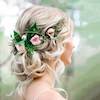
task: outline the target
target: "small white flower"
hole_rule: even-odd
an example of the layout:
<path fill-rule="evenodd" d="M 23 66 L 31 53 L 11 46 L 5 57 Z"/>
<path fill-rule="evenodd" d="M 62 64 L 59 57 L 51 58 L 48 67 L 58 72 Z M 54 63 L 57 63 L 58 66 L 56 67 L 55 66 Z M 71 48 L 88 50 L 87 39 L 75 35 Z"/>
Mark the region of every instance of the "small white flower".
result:
<path fill-rule="evenodd" d="M 26 35 L 23 35 L 22 38 L 23 39 L 25 40 L 26 39 Z"/>

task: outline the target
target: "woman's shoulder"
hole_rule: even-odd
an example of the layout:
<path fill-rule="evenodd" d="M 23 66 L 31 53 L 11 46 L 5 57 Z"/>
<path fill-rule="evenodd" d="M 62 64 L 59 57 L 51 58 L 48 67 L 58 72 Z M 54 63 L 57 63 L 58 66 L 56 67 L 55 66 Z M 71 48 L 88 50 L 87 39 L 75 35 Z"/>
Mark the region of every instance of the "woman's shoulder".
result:
<path fill-rule="evenodd" d="M 48 90 L 44 92 L 38 96 L 38 100 L 66 100 L 56 91 L 51 89 L 49 90 Z"/>

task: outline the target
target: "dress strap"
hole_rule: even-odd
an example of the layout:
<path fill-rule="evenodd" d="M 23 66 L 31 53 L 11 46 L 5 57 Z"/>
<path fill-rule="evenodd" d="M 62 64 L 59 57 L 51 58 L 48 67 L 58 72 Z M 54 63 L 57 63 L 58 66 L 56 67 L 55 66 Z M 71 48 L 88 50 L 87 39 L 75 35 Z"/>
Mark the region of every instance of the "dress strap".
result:
<path fill-rule="evenodd" d="M 62 95 L 65 99 L 66 100 L 68 100 L 68 94 L 66 90 L 62 88 L 53 88 Z"/>

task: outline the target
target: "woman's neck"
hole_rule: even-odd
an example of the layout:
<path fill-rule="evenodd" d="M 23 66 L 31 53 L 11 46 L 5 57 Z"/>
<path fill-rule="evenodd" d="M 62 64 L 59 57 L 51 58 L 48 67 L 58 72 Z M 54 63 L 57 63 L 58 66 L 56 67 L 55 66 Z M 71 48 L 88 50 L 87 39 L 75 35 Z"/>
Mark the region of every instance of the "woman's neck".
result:
<path fill-rule="evenodd" d="M 29 86 L 26 90 L 25 94 L 25 98 L 31 98 L 32 97 L 33 99 L 33 95 L 36 96 L 44 91 L 53 89 L 54 87 L 55 81 L 54 83 L 54 78 L 47 74 L 45 74 L 45 75 L 38 79 L 35 79 Z"/>
<path fill-rule="evenodd" d="M 45 71 L 45 74 L 40 78 L 33 80 L 32 84 L 35 86 L 35 85 L 40 84 L 44 84 L 46 86 L 53 88 L 55 84 L 55 77 L 53 73 L 51 71 L 49 74 L 48 70 L 46 73 Z M 53 63 L 53 65 L 49 65 L 52 67 L 52 70 L 55 70 L 55 67 L 54 67 L 56 63 Z"/>
<path fill-rule="evenodd" d="M 53 88 L 55 83 L 54 78 L 55 77 L 48 75 L 50 74 L 45 74 L 45 75 L 38 79 L 35 79 L 32 83 L 34 86 L 38 84 L 47 86 L 48 87 Z"/>

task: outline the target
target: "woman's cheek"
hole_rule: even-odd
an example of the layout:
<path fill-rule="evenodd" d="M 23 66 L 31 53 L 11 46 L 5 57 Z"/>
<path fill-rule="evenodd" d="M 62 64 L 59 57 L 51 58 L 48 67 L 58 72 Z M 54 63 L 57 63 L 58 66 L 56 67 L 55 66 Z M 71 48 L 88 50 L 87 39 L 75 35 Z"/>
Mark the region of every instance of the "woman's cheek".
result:
<path fill-rule="evenodd" d="M 64 63 L 66 65 L 71 63 L 72 50 L 70 47 L 71 46 L 66 44 L 65 47 L 65 49 L 62 55 L 61 54 L 61 59 Z"/>
<path fill-rule="evenodd" d="M 61 55 L 61 59 L 64 63 L 66 65 L 71 63 L 71 57 L 72 56 L 68 55 L 69 54 L 65 52 Z"/>

